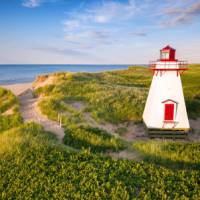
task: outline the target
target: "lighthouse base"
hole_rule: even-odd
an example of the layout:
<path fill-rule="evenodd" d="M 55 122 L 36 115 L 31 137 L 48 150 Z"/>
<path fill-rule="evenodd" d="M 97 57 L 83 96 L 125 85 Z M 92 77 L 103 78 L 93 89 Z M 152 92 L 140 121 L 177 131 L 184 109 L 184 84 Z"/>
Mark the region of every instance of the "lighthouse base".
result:
<path fill-rule="evenodd" d="M 161 138 L 165 139 L 163 138 L 170 139 L 187 139 L 189 130 L 182 130 L 176 129 L 178 130 L 170 129 L 147 129 L 148 134 L 150 138 Z"/>

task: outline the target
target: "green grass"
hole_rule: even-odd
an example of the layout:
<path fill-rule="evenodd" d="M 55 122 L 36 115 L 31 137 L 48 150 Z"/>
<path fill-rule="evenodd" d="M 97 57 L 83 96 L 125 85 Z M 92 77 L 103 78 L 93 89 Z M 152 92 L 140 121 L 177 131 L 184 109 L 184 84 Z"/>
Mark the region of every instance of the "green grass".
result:
<path fill-rule="evenodd" d="M 86 127 L 68 126 L 65 131 L 64 143 L 77 149 L 79 149 L 86 148 L 91 150 L 91 152 L 97 152 L 116 151 L 122 150 L 126 147 L 125 146 L 120 140 L 115 138 L 105 131 L 102 130 L 97 128 Z"/>
<path fill-rule="evenodd" d="M 144 141 L 136 142 L 133 144 L 133 148 L 141 152 L 145 161 L 148 162 L 173 168 L 180 168 L 185 169 L 187 168 L 192 169 L 196 169 L 200 170 L 200 143 L 177 142 L 169 141 L 156 140 L 152 140 L 150 141 Z"/>
<path fill-rule="evenodd" d="M 143 199 L 165 199 L 193 199 L 195 200 L 200 198 L 200 182 L 199 184 L 200 171 L 192 170 L 172 170 L 168 168 L 155 166 L 154 164 L 140 163 L 134 161 L 122 160 L 114 160 L 108 157 L 101 156 L 98 154 L 92 154 L 88 151 L 76 152 L 71 152 L 65 147 L 57 143 L 53 136 L 46 132 L 38 125 L 30 123 L 31 124 L 25 124 L 17 128 L 7 131 L 0 135 L 0 199 L 4 200 L 13 199 L 86 199 L 106 199 Z"/>
<path fill-rule="evenodd" d="M 200 78 L 200 65 L 198 64 L 194 65 L 190 65 L 189 67 L 189 70 L 184 73 L 182 77 L 183 86 L 186 103 L 187 109 L 188 109 L 188 113 L 190 118 L 195 118 L 200 117 Z"/>
<path fill-rule="evenodd" d="M 15 96 L 11 93 L 11 91 L 1 88 L 0 89 L 0 113 L 3 113 L 12 107 L 16 104 L 17 104 L 17 100 Z"/>
<path fill-rule="evenodd" d="M 19 112 L 19 104 L 17 98 L 11 93 L 12 92 L 5 89 L 1 88 L 0 89 L 0 133 L 13 127 L 17 127 L 18 126 L 22 123 L 22 119 Z M 12 108 L 12 112 L 11 113 L 6 115 L 4 114 L 6 111 L 11 110 Z"/>

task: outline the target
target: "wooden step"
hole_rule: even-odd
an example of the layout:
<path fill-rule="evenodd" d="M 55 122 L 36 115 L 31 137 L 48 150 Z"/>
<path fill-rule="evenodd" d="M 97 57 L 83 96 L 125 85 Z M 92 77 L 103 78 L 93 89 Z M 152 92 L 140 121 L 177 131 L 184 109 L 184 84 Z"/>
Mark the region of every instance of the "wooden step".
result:
<path fill-rule="evenodd" d="M 155 129 L 153 130 L 148 130 L 148 134 L 150 138 L 167 138 L 171 139 L 169 138 L 174 139 L 186 139 L 188 136 L 188 131 L 182 130 L 165 130 Z"/>

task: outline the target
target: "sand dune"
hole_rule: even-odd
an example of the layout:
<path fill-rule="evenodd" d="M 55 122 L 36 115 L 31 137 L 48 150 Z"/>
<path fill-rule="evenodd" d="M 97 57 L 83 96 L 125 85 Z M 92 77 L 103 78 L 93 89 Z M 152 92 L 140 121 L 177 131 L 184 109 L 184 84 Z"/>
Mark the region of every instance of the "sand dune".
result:
<path fill-rule="evenodd" d="M 27 90 L 32 88 L 32 83 L 23 83 L 19 84 L 15 84 L 5 85 L 1 85 L 1 87 L 5 88 L 12 91 L 16 96 L 18 96 Z"/>

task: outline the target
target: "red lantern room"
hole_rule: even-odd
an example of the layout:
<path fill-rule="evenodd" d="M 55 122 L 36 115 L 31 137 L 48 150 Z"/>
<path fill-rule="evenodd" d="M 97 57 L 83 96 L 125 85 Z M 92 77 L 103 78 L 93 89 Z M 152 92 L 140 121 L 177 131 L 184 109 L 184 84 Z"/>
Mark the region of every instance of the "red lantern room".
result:
<path fill-rule="evenodd" d="M 177 61 L 175 58 L 175 53 L 177 51 L 168 45 L 167 46 L 160 50 L 160 61 Z"/>
<path fill-rule="evenodd" d="M 167 46 L 161 49 L 160 52 L 160 59 L 159 59 L 156 61 L 151 61 L 150 64 L 150 69 L 154 72 L 152 73 L 157 75 L 156 76 L 160 74 L 161 77 L 163 73 L 167 71 L 176 71 L 177 76 L 184 72 L 184 71 L 188 69 L 187 65 L 188 65 L 186 61 L 180 61 L 177 59 L 175 57 L 176 50 L 171 47 L 172 46 L 167 45 Z"/>

